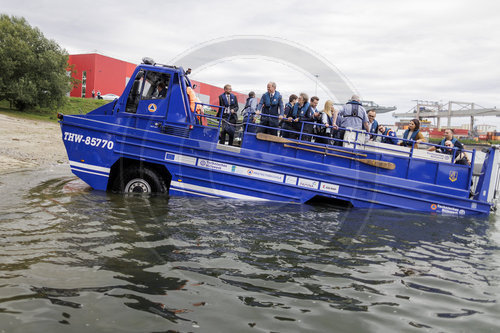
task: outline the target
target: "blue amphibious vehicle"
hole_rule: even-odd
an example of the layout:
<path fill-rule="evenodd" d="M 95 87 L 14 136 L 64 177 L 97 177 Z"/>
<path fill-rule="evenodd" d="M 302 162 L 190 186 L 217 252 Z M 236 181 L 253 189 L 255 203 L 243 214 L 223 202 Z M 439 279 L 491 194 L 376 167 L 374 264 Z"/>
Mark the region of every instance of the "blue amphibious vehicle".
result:
<path fill-rule="evenodd" d="M 196 109 L 215 110 L 219 107 L 200 103 L 193 108 L 188 94 L 191 84 L 183 68 L 158 64 L 145 60 L 136 70 L 120 98 L 84 115 L 58 115 L 72 172 L 95 189 L 122 192 L 158 192 L 173 195 L 188 195 L 250 200 L 267 200 L 298 203 L 306 203 L 318 200 L 348 207 L 391 209 L 405 209 L 442 214 L 468 215 L 473 214 L 488 214 L 494 205 L 498 180 L 498 149 L 493 147 L 484 152 L 467 151 L 471 165 L 453 164 L 454 156 L 432 152 L 412 146 L 405 147 L 366 140 L 364 133 L 348 129 L 342 146 L 323 144 L 300 140 L 287 139 L 262 133 L 245 132 L 240 147 L 218 144 L 220 128 L 224 120 L 210 114 L 191 112 Z M 166 93 L 156 95 L 158 85 L 165 85 Z M 477 162 L 479 154 L 483 161 Z"/>

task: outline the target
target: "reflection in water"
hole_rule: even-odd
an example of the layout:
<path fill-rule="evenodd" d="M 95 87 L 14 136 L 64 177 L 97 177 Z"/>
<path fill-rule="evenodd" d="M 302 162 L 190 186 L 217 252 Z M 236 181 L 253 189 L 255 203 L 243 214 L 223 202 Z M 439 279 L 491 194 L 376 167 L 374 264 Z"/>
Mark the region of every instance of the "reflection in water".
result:
<path fill-rule="evenodd" d="M 499 254 L 494 215 L 491 220 L 437 216 L 376 210 L 341 210 L 330 207 L 248 202 L 200 198 L 169 198 L 158 196 L 122 196 L 91 191 L 60 169 L 42 174 L 25 172 L 24 188 L 3 176 L 0 231 L 0 328 L 13 332 L 82 330 L 143 332 L 174 331 L 232 332 L 237 331 L 328 332 L 333 331 L 400 331 L 419 328 L 449 332 L 461 327 L 478 331 L 497 330 L 499 325 L 494 321 L 498 308 L 498 270 Z"/>

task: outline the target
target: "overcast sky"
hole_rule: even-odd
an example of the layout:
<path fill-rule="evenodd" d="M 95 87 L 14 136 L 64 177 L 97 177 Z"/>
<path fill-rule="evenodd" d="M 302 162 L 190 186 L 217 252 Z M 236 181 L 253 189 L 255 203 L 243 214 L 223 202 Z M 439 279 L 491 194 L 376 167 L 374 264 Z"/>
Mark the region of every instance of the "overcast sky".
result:
<path fill-rule="evenodd" d="M 472 102 L 485 107 L 500 107 L 500 2 L 491 0 L 431 0 L 407 1 L 403 0 L 249 1 L 170 1 L 166 0 L 118 1 L 0 0 L 0 13 L 25 17 L 30 25 L 40 29 L 46 37 L 54 40 L 71 54 L 95 52 L 138 64 L 143 56 L 148 56 L 160 63 L 167 63 L 189 49 L 211 40 L 240 35 L 257 35 L 283 39 L 316 53 L 335 66 L 348 80 L 365 100 L 372 100 L 381 105 L 398 107 L 398 112 L 406 112 L 412 108 L 416 99 L 446 102 L 450 100 Z M 217 85 L 231 83 L 234 90 L 245 93 L 251 90 L 262 93 L 268 80 L 276 81 L 283 94 L 306 92 L 313 96 L 317 90 L 315 80 L 283 60 L 263 57 L 241 57 L 219 62 L 193 73 L 193 79 Z M 496 122 L 499 118 L 479 118 L 476 123 Z M 323 103 L 327 96 L 320 87 L 317 92 Z M 380 116 L 387 124 L 395 121 L 390 116 Z M 469 122 L 465 117 L 458 123 Z"/>

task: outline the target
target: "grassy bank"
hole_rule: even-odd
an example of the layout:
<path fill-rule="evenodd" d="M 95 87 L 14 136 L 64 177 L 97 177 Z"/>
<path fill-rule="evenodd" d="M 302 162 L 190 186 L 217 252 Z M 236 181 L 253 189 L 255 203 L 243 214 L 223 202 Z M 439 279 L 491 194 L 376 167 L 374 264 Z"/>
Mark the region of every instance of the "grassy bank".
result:
<path fill-rule="evenodd" d="M 8 101 L 0 101 L 0 113 L 7 115 L 35 120 L 58 121 L 56 116 L 58 112 L 65 114 L 84 114 L 93 110 L 96 108 L 112 101 L 69 97 L 64 105 L 58 109 L 40 108 L 29 109 L 22 111 L 14 109 L 10 109 Z"/>
<path fill-rule="evenodd" d="M 465 145 L 485 145 L 500 144 L 500 141 L 496 140 L 486 141 L 477 141 L 470 139 L 459 139 L 460 142 Z M 429 142 L 434 144 L 438 144 L 440 143 L 442 139 L 429 139 Z"/>

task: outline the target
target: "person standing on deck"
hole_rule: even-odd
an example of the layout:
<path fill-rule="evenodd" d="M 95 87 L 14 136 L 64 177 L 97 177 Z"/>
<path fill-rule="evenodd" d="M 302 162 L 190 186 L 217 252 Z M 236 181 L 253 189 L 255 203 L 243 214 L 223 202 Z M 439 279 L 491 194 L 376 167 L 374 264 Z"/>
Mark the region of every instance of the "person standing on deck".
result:
<path fill-rule="evenodd" d="M 276 90 L 276 82 L 269 82 L 267 85 L 267 92 L 263 94 L 259 104 L 257 108 L 257 115 L 262 114 L 261 117 L 260 125 L 272 128 L 265 128 L 263 127 L 259 128 L 259 132 L 261 132 L 273 135 L 277 135 L 279 122 L 283 118 L 284 110 L 283 103 L 281 94 Z M 271 116 L 264 116 L 269 115 Z"/>
<path fill-rule="evenodd" d="M 372 134 L 377 134 L 378 130 L 378 123 L 376 119 L 376 112 L 374 109 L 370 109 L 372 110 L 367 111 L 368 121 L 370 130 L 368 131 Z M 370 140 L 375 140 L 377 137 L 373 135 L 370 135 Z"/>
<path fill-rule="evenodd" d="M 316 118 L 318 117 L 319 113 L 317 107 L 320 99 L 316 96 L 312 96 L 310 100 L 310 104 L 305 114 L 301 115 L 300 121 L 304 123 L 303 126 L 303 134 L 302 140 L 307 141 L 312 141 L 312 136 L 305 134 L 313 134 L 314 130 L 314 124 L 310 124 L 316 122 Z"/>
<path fill-rule="evenodd" d="M 243 110 L 242 109 L 243 123 L 243 131 L 254 133 L 256 129 L 254 125 L 255 121 L 255 116 L 257 109 L 258 102 L 256 97 L 255 96 L 255 92 L 251 91 L 252 92 L 249 92 L 247 100 Z"/>
<path fill-rule="evenodd" d="M 235 132 L 235 125 L 237 121 L 237 112 L 239 108 L 236 96 L 231 93 L 232 89 L 231 85 L 227 84 L 224 87 L 224 93 L 219 96 L 219 106 L 223 107 L 218 109 L 216 117 L 220 117 L 222 112 L 222 122 L 221 126 L 222 128 L 219 143 L 221 144 L 225 144 L 225 139 L 227 133 L 229 137 L 228 144 L 232 146 Z"/>
<path fill-rule="evenodd" d="M 317 130 L 316 133 L 321 137 L 316 137 L 315 140 L 316 143 L 322 143 L 327 144 L 331 143 L 329 139 L 332 135 L 333 119 L 335 110 L 333 105 L 334 105 L 333 101 L 327 100 L 324 105 L 323 111 L 319 113 L 319 118 L 317 118 L 317 122 L 323 126 L 317 126 Z"/>
<path fill-rule="evenodd" d="M 294 124 L 293 112 L 294 106 L 297 102 L 298 98 L 295 94 L 293 94 L 289 96 L 289 101 L 285 106 L 283 122 L 282 127 L 282 137 L 287 138 L 295 138 L 295 134 L 289 131 L 295 131 Z"/>
<path fill-rule="evenodd" d="M 349 101 L 344 105 L 334 117 L 333 123 L 336 123 L 337 117 L 340 116 L 342 120 L 341 121 L 340 127 L 347 128 L 353 128 L 351 129 L 362 131 L 363 129 L 369 132 L 370 130 L 368 123 L 368 119 L 366 111 L 361 104 L 360 99 L 358 95 L 353 95 Z M 338 138 L 343 138 L 345 133 L 345 129 L 341 129 L 337 134 Z"/>
<path fill-rule="evenodd" d="M 296 103 L 295 103 L 292 111 L 291 116 L 289 114 L 289 119 L 291 118 L 292 129 L 296 132 L 294 133 L 290 133 L 290 138 L 296 139 L 299 137 L 301 130 L 301 124 L 300 120 L 302 114 L 306 114 L 306 113 L 309 108 L 309 103 L 307 102 L 309 98 L 306 93 L 300 93 Z"/>

